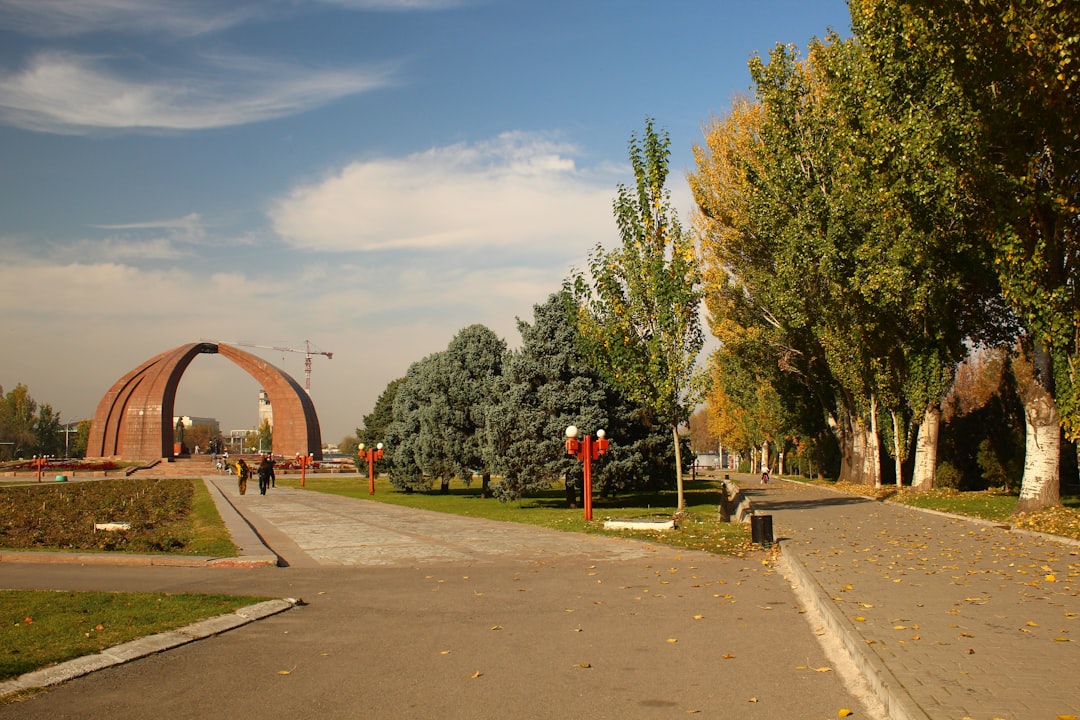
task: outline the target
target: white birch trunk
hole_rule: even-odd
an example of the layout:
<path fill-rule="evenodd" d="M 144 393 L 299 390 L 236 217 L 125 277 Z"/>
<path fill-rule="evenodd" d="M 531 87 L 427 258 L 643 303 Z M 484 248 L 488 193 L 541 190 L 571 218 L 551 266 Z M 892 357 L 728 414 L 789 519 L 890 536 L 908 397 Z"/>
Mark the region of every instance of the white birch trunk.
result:
<path fill-rule="evenodd" d="M 931 404 L 926 409 L 922 423 L 918 427 L 916 440 L 915 461 L 912 482 L 912 489 L 922 491 L 933 489 L 935 485 L 938 442 L 940 429 L 941 409 L 938 404 Z"/>
<path fill-rule="evenodd" d="M 685 509 L 684 486 L 681 457 L 681 445 L 678 426 L 676 423 L 673 427 L 673 435 L 675 446 L 675 455 L 677 486 L 677 514 L 681 514 Z"/>
<path fill-rule="evenodd" d="M 874 487 L 881 488 L 880 445 L 880 440 L 877 422 L 877 400 L 876 395 L 871 394 L 871 424 L 869 440 L 867 444 L 870 457 L 870 471 L 872 475 Z"/>
<path fill-rule="evenodd" d="M 893 422 L 894 454 L 895 472 L 895 481 L 898 492 L 902 492 L 903 483 L 902 482 L 902 464 L 899 417 L 896 411 L 892 409 L 891 414 Z"/>
<path fill-rule="evenodd" d="M 1060 479 L 1059 474 L 1060 452 L 1060 427 L 1056 404 L 1048 392 L 1031 393 L 1034 397 L 1025 400 L 1025 417 L 1026 437 L 1024 470 L 1019 499 L 1014 512 L 1024 512 L 1060 504 Z"/>

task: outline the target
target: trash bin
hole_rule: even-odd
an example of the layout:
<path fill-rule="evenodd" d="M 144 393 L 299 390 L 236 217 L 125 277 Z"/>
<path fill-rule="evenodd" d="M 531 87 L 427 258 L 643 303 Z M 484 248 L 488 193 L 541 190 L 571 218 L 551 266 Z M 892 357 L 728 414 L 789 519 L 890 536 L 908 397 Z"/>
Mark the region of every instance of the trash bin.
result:
<path fill-rule="evenodd" d="M 58 475 L 56 476 L 55 477 L 55 481 L 58 482 L 67 482 L 68 478 L 66 475 Z"/>
<path fill-rule="evenodd" d="M 752 543 L 764 546 L 773 544 L 773 536 L 772 515 L 758 515 L 756 514 L 751 516 L 751 521 Z"/>

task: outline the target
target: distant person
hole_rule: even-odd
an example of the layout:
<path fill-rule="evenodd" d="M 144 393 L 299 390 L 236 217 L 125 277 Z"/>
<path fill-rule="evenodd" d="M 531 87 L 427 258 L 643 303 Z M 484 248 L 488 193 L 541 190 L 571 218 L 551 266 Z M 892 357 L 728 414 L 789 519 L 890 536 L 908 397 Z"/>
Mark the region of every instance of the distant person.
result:
<path fill-rule="evenodd" d="M 250 469 L 249 467 L 243 458 L 239 458 L 235 464 L 238 480 L 239 495 L 246 495 L 247 483 L 250 476 Z"/>
<path fill-rule="evenodd" d="M 268 454 L 267 459 L 269 463 L 269 475 L 270 479 L 271 487 L 276 487 L 276 483 L 275 462 L 272 455 Z"/>
<path fill-rule="evenodd" d="M 270 485 L 273 472 L 272 462 L 268 456 L 263 456 L 258 466 L 257 471 L 260 494 L 265 495 L 267 489 Z"/>

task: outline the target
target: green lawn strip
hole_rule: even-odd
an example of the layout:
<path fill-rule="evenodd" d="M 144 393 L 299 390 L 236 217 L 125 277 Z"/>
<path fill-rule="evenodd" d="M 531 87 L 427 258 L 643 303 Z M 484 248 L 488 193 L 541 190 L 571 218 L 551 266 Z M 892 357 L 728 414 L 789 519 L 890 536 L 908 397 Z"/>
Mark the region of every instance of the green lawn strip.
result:
<path fill-rule="evenodd" d="M 305 489 L 414 508 L 493 520 L 530 524 L 564 531 L 591 533 L 639 539 L 720 554 L 741 554 L 750 548 L 750 531 L 747 523 L 722 523 L 717 520 L 717 509 L 722 493 L 719 480 L 699 480 L 686 483 L 686 513 L 677 530 L 604 530 L 603 519 L 671 518 L 677 508 L 675 491 L 639 492 L 593 500 L 593 522 L 584 521 L 583 509 L 568 509 L 562 487 L 541 492 L 513 503 L 482 497 L 480 485 L 477 481 L 468 486 L 455 479 L 445 495 L 436 490 L 406 493 L 395 489 L 384 476 L 376 479 L 376 495 L 370 495 L 367 478 L 313 475 L 305 479 Z M 289 476 L 277 480 L 279 485 L 299 487 L 299 477 Z"/>
<path fill-rule="evenodd" d="M 913 492 L 909 490 L 892 495 L 888 500 L 906 505 L 998 522 L 1008 522 L 1017 502 L 1017 496 L 997 491 L 972 491 L 960 492 L 944 489 L 935 489 L 923 492 Z"/>
<path fill-rule="evenodd" d="M 240 608 L 270 598 L 206 594 L 122 593 L 23 590 L 0 590 L 0 681 L 37 669 L 92 653 L 141 637 L 182 627 L 197 621 L 234 611 Z"/>
<path fill-rule="evenodd" d="M 235 557 L 238 553 L 207 489 L 200 479 L 181 478 L 153 479 L 118 478 L 89 482 L 0 488 L 0 547 L 19 550 L 65 552 L 115 552 L 224 557 Z M 95 522 L 132 522 L 132 529 L 115 531 L 95 530 Z"/>
<path fill-rule="evenodd" d="M 208 489 L 203 481 L 195 479 L 193 483 L 194 494 L 191 514 L 189 518 L 191 525 L 191 541 L 188 551 L 191 555 L 215 557 L 237 557 L 239 553 Z"/>

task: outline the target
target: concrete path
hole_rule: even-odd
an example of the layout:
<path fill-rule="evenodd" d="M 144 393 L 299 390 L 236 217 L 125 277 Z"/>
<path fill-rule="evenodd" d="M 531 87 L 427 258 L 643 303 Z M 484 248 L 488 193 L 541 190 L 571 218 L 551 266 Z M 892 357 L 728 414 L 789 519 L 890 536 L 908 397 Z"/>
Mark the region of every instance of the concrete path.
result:
<path fill-rule="evenodd" d="M 755 483 L 742 484 L 756 511 L 773 515 L 774 532 L 800 583 L 812 592 L 810 604 L 818 604 L 838 636 L 850 645 L 863 669 L 888 699 L 891 718 L 948 720 L 1026 720 L 1080 716 L 1080 685 L 1075 674 L 1080 667 L 1080 545 L 992 525 L 863 499 L 799 483 L 775 482 L 765 486 Z"/>
<path fill-rule="evenodd" d="M 249 557 L 274 552 L 286 567 L 127 567 L 0 563 L 0 587 L 236 593 L 303 600 L 297 607 L 213 637 L 87 675 L 20 702 L 0 705 L 0 718 L 340 718 L 671 718 L 683 716 L 823 719 L 849 708 L 857 719 L 875 717 L 841 675 L 844 665 L 818 642 L 831 636 L 810 617 L 777 567 L 776 556 L 761 552 L 740 560 L 625 540 L 568 534 L 521 525 L 450 516 L 283 488 L 239 497 L 225 477 L 220 500 L 237 511 L 229 525 L 258 539 L 243 541 Z"/>

